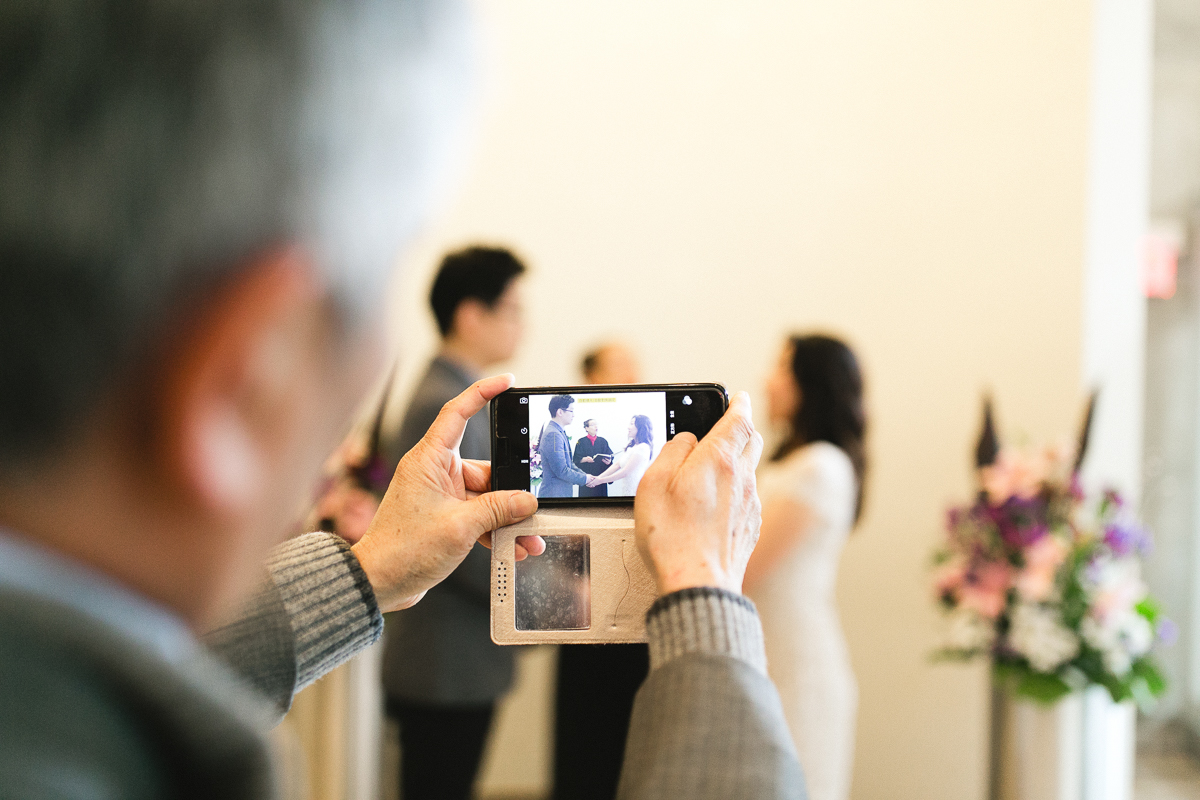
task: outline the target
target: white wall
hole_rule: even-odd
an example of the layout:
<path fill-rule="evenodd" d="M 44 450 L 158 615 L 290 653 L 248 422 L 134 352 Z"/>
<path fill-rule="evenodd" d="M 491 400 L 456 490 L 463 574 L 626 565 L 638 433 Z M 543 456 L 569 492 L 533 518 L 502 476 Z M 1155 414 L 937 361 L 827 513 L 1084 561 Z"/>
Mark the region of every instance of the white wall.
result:
<path fill-rule="evenodd" d="M 434 343 L 424 299 L 435 260 L 444 248 L 480 239 L 512 244 L 531 262 L 529 343 L 513 367 L 522 383 L 571 382 L 582 347 L 617 332 L 640 348 L 650 380 L 717 380 L 756 392 L 785 332 L 818 327 L 842 333 L 859 349 L 869 377 L 872 461 L 866 518 L 845 554 L 838 599 L 862 691 L 854 798 L 970 800 L 984 795 L 986 760 L 986 676 L 982 667 L 934 666 L 926 658 L 939 632 L 925 573 L 945 506 L 970 492 L 969 458 L 982 390 L 994 390 L 1005 429 L 1041 440 L 1073 431 L 1082 402 L 1083 273 L 1088 164 L 1091 5 L 1089 1 L 975 3 L 947 0 L 804 2 L 655 2 L 563 3 L 550 0 L 486 0 L 482 5 L 493 79 L 474 165 L 455 206 L 417 249 L 394 304 L 408 381 Z M 576 322 L 579 307 L 606 310 L 610 323 Z"/>

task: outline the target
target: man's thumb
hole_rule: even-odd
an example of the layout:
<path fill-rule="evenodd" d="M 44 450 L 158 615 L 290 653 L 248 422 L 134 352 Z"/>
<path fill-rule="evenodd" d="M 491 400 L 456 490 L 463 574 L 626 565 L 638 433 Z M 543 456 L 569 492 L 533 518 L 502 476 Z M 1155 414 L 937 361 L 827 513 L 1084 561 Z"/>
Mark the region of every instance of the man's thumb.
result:
<path fill-rule="evenodd" d="M 484 493 L 462 504 L 459 509 L 458 514 L 465 518 L 469 528 L 471 537 L 476 539 L 485 534 L 496 529 L 519 522 L 531 516 L 537 509 L 537 501 L 530 492 L 519 491 L 499 491 Z"/>

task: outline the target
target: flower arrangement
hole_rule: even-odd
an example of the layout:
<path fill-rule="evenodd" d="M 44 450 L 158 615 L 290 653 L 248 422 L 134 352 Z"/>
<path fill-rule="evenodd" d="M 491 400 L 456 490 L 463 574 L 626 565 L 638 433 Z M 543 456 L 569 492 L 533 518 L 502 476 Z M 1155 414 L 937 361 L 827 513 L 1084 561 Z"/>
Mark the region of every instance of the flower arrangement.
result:
<path fill-rule="evenodd" d="M 1116 491 L 1091 499 L 1085 496 L 1079 478 L 1096 397 L 1092 397 L 1077 447 L 1064 446 L 1018 449 L 999 446 L 989 401 L 985 403 L 984 425 L 976 453 L 980 489 L 974 504 L 951 508 L 947 514 L 947 541 L 936 553 L 934 582 L 937 599 L 951 620 L 946 644 L 936 655 L 941 658 L 969 659 L 986 655 L 993 660 L 995 681 L 1019 695 L 1048 703 L 1089 684 L 1105 685 L 1115 702 L 1130 699 L 1147 708 L 1165 689 L 1165 681 L 1150 652 L 1156 640 L 1173 639 L 1174 625 L 1161 615 L 1141 576 L 1141 559 L 1151 548 L 1151 538 Z"/>
<path fill-rule="evenodd" d="M 369 430 L 364 437 L 361 431 L 352 431 L 325 463 L 323 478 L 316 490 L 314 504 L 305 523 L 305 530 L 319 530 L 337 534 L 353 544 L 365 534 L 390 484 L 392 471 L 383 454 L 383 425 L 396 371 L 394 367 L 386 381 L 384 390 Z"/>

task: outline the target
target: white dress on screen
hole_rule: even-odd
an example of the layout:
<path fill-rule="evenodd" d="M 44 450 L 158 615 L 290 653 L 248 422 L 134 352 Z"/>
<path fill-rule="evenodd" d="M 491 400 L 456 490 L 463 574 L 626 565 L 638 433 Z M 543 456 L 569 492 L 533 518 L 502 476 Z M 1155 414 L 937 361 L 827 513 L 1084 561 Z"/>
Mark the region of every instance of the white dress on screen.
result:
<path fill-rule="evenodd" d="M 769 675 L 776 684 L 805 775 L 810 800 L 845 800 L 849 794 L 854 749 L 857 688 L 835 605 L 834 591 L 840 556 L 854 521 L 857 480 L 851 461 L 841 449 L 824 441 L 798 448 L 781 461 L 768 463 L 759 469 L 758 486 L 764 508 L 775 498 L 787 498 L 808 508 L 811 517 L 803 539 L 748 593 L 757 605 L 763 627 Z"/>
<path fill-rule="evenodd" d="M 613 481 L 609 489 L 609 496 L 633 496 L 642 477 L 648 468 L 650 463 L 651 452 L 650 445 L 642 443 L 629 447 L 614 455 L 614 462 L 620 468 L 633 461 L 637 462 L 632 470 L 623 477 Z"/>

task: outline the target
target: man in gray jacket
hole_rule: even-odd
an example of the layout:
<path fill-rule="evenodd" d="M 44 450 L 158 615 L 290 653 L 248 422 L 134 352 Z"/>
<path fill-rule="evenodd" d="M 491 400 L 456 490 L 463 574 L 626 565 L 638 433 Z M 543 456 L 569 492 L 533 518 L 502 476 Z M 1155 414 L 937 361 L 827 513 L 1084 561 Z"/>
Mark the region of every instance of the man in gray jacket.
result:
<path fill-rule="evenodd" d="M 573 486 L 591 486 L 593 478 L 574 465 L 571 444 L 565 429 L 574 419 L 574 398 L 569 395 L 557 395 L 550 398 L 548 408 L 551 419 L 546 424 L 539 435 L 538 452 L 541 457 L 542 474 L 537 496 L 544 498 L 568 498 L 573 496 Z"/>
<path fill-rule="evenodd" d="M 421 223 L 454 131 L 469 61 L 459 4 L 364 0 L 179 0 L 68 0 L 53 4 L 0 4 L 0 404 L 0 798 L 266 798 L 287 792 L 264 734 L 297 691 L 380 638 L 383 613 L 414 605 L 498 527 L 528 517 L 537 503 L 527 492 L 488 492 L 489 468 L 458 453 L 467 421 L 513 381 L 511 375 L 480 381 L 451 402 L 400 465 L 367 535 L 352 548 L 329 534 L 307 534 L 279 544 L 349 415 L 383 364 L 379 325 L 388 264 Z M 666 446 L 645 476 L 635 508 L 637 538 L 662 594 L 648 618 L 652 670 L 636 702 L 620 793 L 626 797 L 802 797 L 803 783 L 776 694 L 766 676 L 758 616 L 738 590 L 760 519 L 753 472 L 762 447 L 741 394 L 703 443 L 682 435 Z M 518 555 L 542 553 L 544 543 L 530 537 Z M 225 620 L 204 646 L 197 636 Z"/>
<path fill-rule="evenodd" d="M 510 688 L 513 673 L 514 648 L 495 645 L 490 636 L 490 551 L 477 544 L 455 570 L 412 608 L 386 615 L 383 676 L 387 713 L 399 722 L 401 751 L 400 782 L 402 796 L 411 800 L 431 797 L 468 800 L 479 767 L 496 702 Z M 463 392 L 488 369 L 513 357 L 523 335 L 522 278 L 526 267 L 509 251 L 502 248 L 473 246 L 445 255 L 430 290 L 430 304 L 442 338 L 439 350 L 415 388 L 396 437 L 383 446 L 393 472 L 401 457 L 419 443 L 445 405 Z M 458 451 L 464 459 L 490 459 L 490 412 L 487 406 L 469 419 Z"/>

